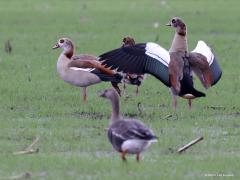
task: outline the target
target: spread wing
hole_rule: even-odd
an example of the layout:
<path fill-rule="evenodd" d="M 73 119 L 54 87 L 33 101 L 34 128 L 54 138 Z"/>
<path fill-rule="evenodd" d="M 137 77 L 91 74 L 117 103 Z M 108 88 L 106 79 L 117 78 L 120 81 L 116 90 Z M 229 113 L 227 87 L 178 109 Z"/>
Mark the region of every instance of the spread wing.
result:
<path fill-rule="evenodd" d="M 170 60 L 170 57 L 168 51 L 164 49 L 160 46 L 158 44 L 152 43 L 140 43 L 142 44 L 137 44 L 132 46 L 124 47 L 119 48 L 105 53 L 99 56 L 100 57 L 99 61 L 101 61 L 103 65 L 112 69 L 126 73 L 137 74 L 144 74 L 146 73 L 151 74 L 163 82 L 166 86 L 170 86 L 168 72 L 168 64 Z"/>
<path fill-rule="evenodd" d="M 208 62 L 206 57 L 203 55 L 199 53 L 194 52 L 190 52 L 192 53 L 189 53 L 189 62 L 191 69 L 196 75 L 200 80 L 202 84 L 205 88 L 209 88 L 212 84 L 213 80 L 212 73 Z"/>
<path fill-rule="evenodd" d="M 108 52 L 104 54 L 100 55 L 100 57 L 99 61 L 102 61 L 102 64 L 113 69 L 117 69 L 117 71 L 121 71 L 125 73 L 135 73 L 140 74 L 144 72 L 145 64 L 147 60 L 148 57 L 145 54 L 145 44 L 138 44 L 138 45 L 126 47 L 122 47 Z"/>

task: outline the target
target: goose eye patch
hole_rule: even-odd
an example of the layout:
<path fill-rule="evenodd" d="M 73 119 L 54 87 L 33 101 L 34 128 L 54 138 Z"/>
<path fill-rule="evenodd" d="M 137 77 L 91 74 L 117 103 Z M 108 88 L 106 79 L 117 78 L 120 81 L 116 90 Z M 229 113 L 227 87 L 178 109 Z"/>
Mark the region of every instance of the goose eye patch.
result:
<path fill-rule="evenodd" d="M 61 43 L 64 43 L 64 40 L 62 39 L 61 38 L 59 42 Z"/>

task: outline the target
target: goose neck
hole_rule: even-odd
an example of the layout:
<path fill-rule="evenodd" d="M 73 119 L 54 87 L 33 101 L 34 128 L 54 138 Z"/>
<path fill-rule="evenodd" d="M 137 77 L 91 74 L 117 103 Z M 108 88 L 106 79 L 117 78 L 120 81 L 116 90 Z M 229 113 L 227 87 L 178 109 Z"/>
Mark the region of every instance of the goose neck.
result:
<path fill-rule="evenodd" d="M 118 96 L 115 96 L 110 99 L 112 106 L 112 112 L 110 122 L 111 120 L 110 124 L 112 124 L 114 122 L 118 121 L 120 118 L 120 109 L 119 100 Z"/>
<path fill-rule="evenodd" d="M 176 32 L 173 39 L 172 44 L 169 50 L 170 54 L 172 52 L 184 52 L 188 51 L 187 35 L 187 34 L 186 30 L 185 32 L 181 34 L 182 33 L 178 33 Z"/>

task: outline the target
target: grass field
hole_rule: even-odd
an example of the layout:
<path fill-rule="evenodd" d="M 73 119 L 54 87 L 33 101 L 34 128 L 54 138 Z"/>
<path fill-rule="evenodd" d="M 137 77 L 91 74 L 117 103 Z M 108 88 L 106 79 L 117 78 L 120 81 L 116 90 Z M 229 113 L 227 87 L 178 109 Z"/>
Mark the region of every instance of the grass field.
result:
<path fill-rule="evenodd" d="M 186 0 L 182 1 L 174 0 L 123 0 L 119 1 L 109 0 L 71 0 L 67 1 L 53 0 L 0 0 L 0 179 L 10 179 L 27 172 L 32 173 L 32 179 L 152 179 L 210 179 L 214 178 L 240 179 L 240 157 L 240 104 L 239 91 L 240 87 L 239 62 L 239 47 L 240 42 L 239 29 L 239 10 L 240 2 L 236 0 L 196 1 Z M 96 93 L 110 86 L 107 82 L 89 88 L 89 99 L 87 104 L 83 104 L 80 89 L 64 83 L 58 76 L 56 72 L 56 63 L 60 50 L 53 51 L 51 48 L 61 36 L 66 36 L 72 38 L 77 46 L 77 53 L 87 53 L 98 55 L 119 46 L 124 35 L 132 35 L 137 42 L 156 41 L 164 47 L 169 48 L 175 31 L 164 25 L 174 16 L 181 16 L 188 25 L 188 33 L 189 49 L 193 49 L 199 39 L 203 40 L 211 46 L 216 54 L 223 71 L 223 76 L 217 85 L 206 91 L 201 86 L 197 80 L 196 84 L 197 88 L 207 93 L 207 97 L 193 101 L 193 109 L 188 111 L 187 100 L 178 99 L 179 104 L 176 112 L 172 109 L 170 91 L 161 83 L 149 75 L 140 90 L 140 96 L 134 97 L 135 87 L 127 87 L 130 94 L 128 104 L 121 99 L 121 111 L 126 116 L 137 117 L 154 130 L 155 134 L 159 137 L 159 142 L 151 146 L 148 151 L 143 154 L 141 163 L 137 163 L 133 156 L 128 156 L 128 163 L 121 162 L 118 153 L 114 152 L 107 139 L 105 128 L 107 127 L 110 111 L 110 104 L 105 100 L 97 97 Z M 176 153 L 177 148 L 199 136 L 203 136 L 204 140 L 181 155 Z M 39 142 L 33 147 L 39 149 L 38 153 L 23 155 L 13 155 L 14 152 L 22 150 L 31 143 L 35 137 L 40 137 Z M 4 50 L 4 43 L 9 39 L 13 48 L 12 54 L 7 54 Z M 137 105 L 140 101 L 143 111 L 141 115 L 138 110 Z M 154 23 L 159 23 L 159 27 L 154 29 Z"/>

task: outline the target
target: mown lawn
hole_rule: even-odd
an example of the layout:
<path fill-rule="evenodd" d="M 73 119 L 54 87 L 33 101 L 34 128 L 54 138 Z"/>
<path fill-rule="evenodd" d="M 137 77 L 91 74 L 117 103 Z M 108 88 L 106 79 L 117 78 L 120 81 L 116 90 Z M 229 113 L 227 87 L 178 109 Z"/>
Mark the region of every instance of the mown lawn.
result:
<path fill-rule="evenodd" d="M 240 106 L 239 91 L 240 87 L 239 64 L 239 47 L 240 42 L 239 29 L 239 8 L 240 4 L 238 0 L 195 1 L 187 0 L 181 1 L 147 0 L 118 1 L 106 0 L 71 0 L 67 1 L 53 0 L 20 0 L 0 0 L 0 179 L 12 179 L 29 171 L 33 179 L 183 179 L 209 179 L 215 178 L 239 179 L 240 159 Z M 142 162 L 136 163 L 134 156 L 129 156 L 127 164 L 120 161 L 119 156 L 112 148 L 107 139 L 106 132 L 110 110 L 110 104 L 105 100 L 96 96 L 97 92 L 111 86 L 108 82 L 89 87 L 89 99 L 87 104 L 83 103 L 80 89 L 64 83 L 58 76 L 56 72 L 56 63 L 60 50 L 53 51 L 51 48 L 62 35 L 73 39 L 77 47 L 77 53 L 87 53 L 97 55 L 120 46 L 123 36 L 130 35 L 138 42 L 154 41 L 169 49 L 175 31 L 164 25 L 174 16 L 181 16 L 188 25 L 188 33 L 189 49 L 193 49 L 198 40 L 203 40 L 211 46 L 216 54 L 223 71 L 223 76 L 217 85 L 206 91 L 196 79 L 197 88 L 207 93 L 207 97 L 193 101 L 193 110 L 188 110 L 187 101 L 180 98 L 177 112 L 173 111 L 169 90 L 155 78 L 148 76 L 140 90 L 140 96 L 135 97 L 134 93 L 135 87 L 128 87 L 129 99 L 127 103 L 121 98 L 121 110 L 124 115 L 138 118 L 154 130 L 155 134 L 159 137 L 159 142 L 151 146 L 147 152 L 143 153 Z M 176 153 L 177 148 L 202 135 L 205 139 L 181 155 Z M 39 142 L 32 148 L 39 149 L 38 153 L 23 155 L 14 155 L 13 153 L 21 150 L 30 145 L 35 137 L 39 137 Z M 13 49 L 11 54 L 4 52 L 4 44 L 7 40 L 11 42 Z M 138 111 L 137 104 L 141 103 L 142 114 Z M 157 29 L 153 25 L 160 24 Z"/>

